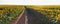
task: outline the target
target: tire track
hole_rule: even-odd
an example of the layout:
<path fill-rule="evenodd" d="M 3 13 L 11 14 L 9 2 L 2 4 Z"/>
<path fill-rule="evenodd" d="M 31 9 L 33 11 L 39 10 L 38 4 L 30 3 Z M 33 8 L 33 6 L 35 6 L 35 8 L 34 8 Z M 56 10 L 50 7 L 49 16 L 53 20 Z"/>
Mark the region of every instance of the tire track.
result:
<path fill-rule="evenodd" d="M 24 24 L 25 17 L 24 16 L 24 9 L 23 12 L 16 17 L 17 18 L 13 20 L 11 24 Z"/>

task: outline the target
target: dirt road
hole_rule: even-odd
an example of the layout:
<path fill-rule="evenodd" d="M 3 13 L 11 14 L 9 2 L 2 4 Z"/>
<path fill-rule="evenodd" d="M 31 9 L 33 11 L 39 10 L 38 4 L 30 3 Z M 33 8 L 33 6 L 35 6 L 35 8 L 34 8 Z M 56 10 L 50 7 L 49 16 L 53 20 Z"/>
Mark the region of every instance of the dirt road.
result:
<path fill-rule="evenodd" d="M 22 14 L 21 13 L 17 19 L 16 19 L 14 24 L 46 24 L 47 22 L 47 20 L 45 18 L 46 16 L 32 9 L 30 9 L 26 8 L 25 12 L 24 10 Z"/>

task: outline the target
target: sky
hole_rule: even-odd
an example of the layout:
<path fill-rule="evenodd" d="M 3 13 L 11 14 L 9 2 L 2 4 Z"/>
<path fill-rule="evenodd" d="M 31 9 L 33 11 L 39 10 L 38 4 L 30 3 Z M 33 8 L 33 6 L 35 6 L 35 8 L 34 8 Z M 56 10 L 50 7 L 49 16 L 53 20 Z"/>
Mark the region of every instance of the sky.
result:
<path fill-rule="evenodd" d="M 12 4 L 15 5 L 13 4 L 20 5 L 60 5 L 60 0 L 0 0 L 0 4 Z"/>

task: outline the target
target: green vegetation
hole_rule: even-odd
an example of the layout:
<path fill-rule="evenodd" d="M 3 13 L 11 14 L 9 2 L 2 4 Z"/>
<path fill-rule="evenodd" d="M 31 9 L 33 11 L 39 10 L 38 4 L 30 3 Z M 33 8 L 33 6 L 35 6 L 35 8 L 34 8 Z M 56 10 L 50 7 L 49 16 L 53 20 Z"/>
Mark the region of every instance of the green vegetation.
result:
<path fill-rule="evenodd" d="M 21 12 L 22 14 L 23 8 L 24 7 L 13 6 L 7 7 L 9 6 L 5 7 L 1 7 L 0 10 L 0 24 L 9 24 L 9 23 L 13 21 L 11 20 L 14 20 Z"/>

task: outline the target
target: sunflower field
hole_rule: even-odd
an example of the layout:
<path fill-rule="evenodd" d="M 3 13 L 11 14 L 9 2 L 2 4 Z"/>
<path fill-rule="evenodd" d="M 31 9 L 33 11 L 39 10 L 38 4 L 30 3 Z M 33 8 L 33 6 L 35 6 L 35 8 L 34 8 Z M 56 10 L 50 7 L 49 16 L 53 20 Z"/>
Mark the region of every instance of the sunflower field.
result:
<path fill-rule="evenodd" d="M 20 14 L 21 14 L 23 10 L 23 6 L 9 6 L 3 5 L 5 6 L 0 6 L 0 24 L 8 24 Z"/>
<path fill-rule="evenodd" d="M 41 6 L 27 6 L 27 8 L 29 8 L 32 9 L 42 14 L 45 15 L 44 17 L 46 16 L 46 18 L 45 18 L 46 19 L 46 24 L 60 24 L 60 6 L 57 6 L 57 5 L 41 5 Z M 38 15 L 36 14 L 36 15 Z M 44 18 L 43 18 L 44 19 Z M 47 19 L 46 19 L 47 18 Z"/>

